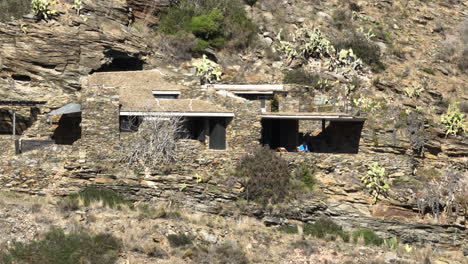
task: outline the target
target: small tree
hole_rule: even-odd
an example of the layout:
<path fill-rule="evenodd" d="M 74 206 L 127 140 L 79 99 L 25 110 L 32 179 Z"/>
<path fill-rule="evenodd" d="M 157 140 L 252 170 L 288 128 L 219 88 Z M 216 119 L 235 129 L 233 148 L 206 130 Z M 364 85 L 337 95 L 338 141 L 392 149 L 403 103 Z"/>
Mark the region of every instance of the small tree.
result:
<path fill-rule="evenodd" d="M 177 141 L 181 139 L 184 133 L 183 121 L 181 117 L 166 117 L 158 115 L 152 115 L 143 118 L 141 122 L 138 116 L 131 117 L 130 124 L 135 124 L 133 130 L 137 130 L 135 134 L 130 137 L 130 139 L 122 144 L 122 161 L 133 167 L 140 168 L 154 168 L 160 165 L 176 161 L 180 152 L 177 148 Z"/>
<path fill-rule="evenodd" d="M 264 205 L 269 203 L 277 203 L 283 201 L 289 193 L 291 184 L 287 161 L 278 156 L 275 152 L 266 147 L 258 147 L 252 152 L 242 157 L 235 171 L 236 175 L 245 189 L 244 194 L 245 199 L 250 200 L 254 200 Z"/>

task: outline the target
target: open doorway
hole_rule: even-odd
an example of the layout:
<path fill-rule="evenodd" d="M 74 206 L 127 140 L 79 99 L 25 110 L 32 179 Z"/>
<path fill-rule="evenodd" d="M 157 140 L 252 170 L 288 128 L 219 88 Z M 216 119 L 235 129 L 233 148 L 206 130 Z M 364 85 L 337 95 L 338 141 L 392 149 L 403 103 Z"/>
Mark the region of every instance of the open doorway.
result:
<path fill-rule="evenodd" d="M 364 120 L 334 120 L 326 121 L 325 119 L 319 120 L 283 119 L 272 119 L 264 118 L 262 121 L 262 136 L 261 143 L 268 146 L 272 149 L 276 149 L 280 147 L 284 148 L 290 152 L 295 152 L 297 147 L 301 144 L 306 144 L 310 152 L 323 153 L 347 153 L 354 154 L 359 152 L 359 144 L 362 130 L 364 124 Z M 300 131 L 300 122 L 314 122 L 322 129 L 318 130 Z"/>
<path fill-rule="evenodd" d="M 53 134 L 52 138 L 55 142 L 55 144 L 64 145 L 71 145 L 79 139 L 81 138 L 81 113 L 73 113 L 71 114 L 63 114 L 60 118 L 58 122 L 58 126 L 55 130 Z"/>

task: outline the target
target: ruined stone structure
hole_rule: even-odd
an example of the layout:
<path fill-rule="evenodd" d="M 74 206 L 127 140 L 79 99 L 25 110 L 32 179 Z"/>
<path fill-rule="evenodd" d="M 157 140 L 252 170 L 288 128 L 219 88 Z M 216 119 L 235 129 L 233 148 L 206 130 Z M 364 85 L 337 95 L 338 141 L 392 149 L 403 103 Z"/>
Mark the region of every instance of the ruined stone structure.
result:
<path fill-rule="evenodd" d="M 386 239 L 396 235 L 404 241 L 419 245 L 430 243 L 450 248 L 463 246 L 467 231 L 461 226 L 454 226 L 448 229 L 435 225 L 409 223 L 418 218 L 417 209 L 399 205 L 413 202 L 409 200 L 402 201 L 400 197 L 391 197 L 393 205 L 384 205 L 373 209 L 362 196 L 359 175 L 367 170 L 366 165 L 376 161 L 386 168 L 390 179 L 411 174 L 413 170 L 411 160 L 405 155 L 378 154 L 369 150 L 369 144 L 359 145 L 364 119 L 337 113 L 315 113 L 301 112 L 295 100 L 286 96 L 284 91 L 280 91 L 286 105 L 278 108 L 286 111 L 273 112 L 269 104 L 262 103 L 262 97 L 251 92 L 248 96 L 216 87 L 189 87 L 177 84 L 168 76 L 164 76 L 158 71 L 97 73 L 84 80 L 80 100 L 73 102 L 81 105 L 80 137 L 70 145 L 63 144 L 43 145 L 19 155 L 14 155 L 15 144 L 10 135 L 0 138 L 5 151 L 0 154 L 6 158 L 0 164 L 0 182 L 5 189 L 36 194 L 68 195 L 88 185 L 104 185 L 126 195 L 129 199 L 158 202 L 177 200 L 185 206 L 199 211 L 230 216 L 238 209 L 236 203 L 243 188 L 230 173 L 248 149 L 263 144 L 273 147 L 283 146 L 292 152 L 280 154 L 293 166 L 302 163 L 318 168 L 320 172 L 317 176 L 325 183 L 320 191 L 332 199 L 327 202 L 315 199 L 292 205 L 280 213 L 253 206 L 245 207 L 241 213 L 280 222 L 286 219 L 308 221 L 324 215 L 330 216 L 338 223 L 347 229 L 370 227 Z M 181 141 L 184 151 L 181 161 L 149 171 L 136 171 L 120 165 L 119 158 L 120 143 L 132 134 L 121 130 L 122 120 L 129 114 L 145 116 L 152 113 L 162 116 L 180 115 L 199 124 L 197 137 Z M 60 125 L 60 118 L 48 115 L 53 109 L 39 107 L 38 119 L 18 138 L 22 140 L 35 140 L 49 142 Z M 225 143 L 223 149 L 212 149 L 213 124 L 223 119 L 221 132 Z M 296 153 L 294 147 L 303 140 L 307 141 L 314 153 Z M 358 153 L 353 155 L 336 153 Z"/>

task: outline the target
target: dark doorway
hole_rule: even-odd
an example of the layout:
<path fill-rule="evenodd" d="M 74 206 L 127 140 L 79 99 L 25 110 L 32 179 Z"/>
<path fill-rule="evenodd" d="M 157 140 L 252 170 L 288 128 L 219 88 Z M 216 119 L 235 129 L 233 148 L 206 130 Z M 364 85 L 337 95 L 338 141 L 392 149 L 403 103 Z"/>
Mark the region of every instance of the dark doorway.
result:
<path fill-rule="evenodd" d="M 281 147 L 285 148 L 289 151 L 294 151 L 298 145 L 298 120 L 286 119 L 262 119 L 262 138 L 261 142 L 263 145 L 267 145 L 274 149 Z"/>
<path fill-rule="evenodd" d="M 0 135 L 12 135 L 13 133 L 13 119 L 14 119 L 13 115 L 13 111 L 7 110 L 0 110 Z M 31 117 L 25 117 L 18 113 L 16 113 L 15 122 L 15 134 L 17 135 L 21 135 L 26 129 L 30 127 L 31 123 Z"/>
<path fill-rule="evenodd" d="M 206 137 L 206 127 L 205 123 L 209 121 L 205 118 L 186 118 L 183 123 L 184 127 L 184 135 L 181 137 L 188 139 L 197 140 L 201 142 L 204 142 Z"/>
<path fill-rule="evenodd" d="M 227 123 L 225 118 L 211 118 L 210 121 L 209 147 L 210 149 L 221 150 L 225 150 L 226 148 L 226 129 Z"/>
<path fill-rule="evenodd" d="M 81 138 L 81 113 L 75 113 L 73 114 L 66 114 L 62 115 L 58 123 L 58 127 L 56 128 L 52 137 L 56 144 L 63 145 L 72 145 L 76 141 Z"/>
<path fill-rule="evenodd" d="M 348 153 L 353 154 L 358 153 L 361 134 L 364 125 L 364 121 L 330 121 L 328 126 L 323 129 L 320 133 L 316 134 L 308 133 L 304 134 L 299 132 L 299 120 L 273 119 L 262 119 L 262 136 L 261 143 L 268 146 L 272 149 L 276 149 L 279 147 L 283 147 L 290 151 L 296 151 L 296 147 L 303 142 L 308 145 L 309 151 L 319 153 Z M 316 121 L 321 123 L 321 120 Z"/>
<path fill-rule="evenodd" d="M 327 153 L 344 153 L 357 154 L 359 151 L 359 146 L 362 130 L 364 125 L 364 121 L 355 121 L 351 122 L 341 121 L 330 121 L 329 125 L 319 134 L 315 136 L 309 135 L 304 135 L 303 140 L 309 145 L 312 152 Z"/>

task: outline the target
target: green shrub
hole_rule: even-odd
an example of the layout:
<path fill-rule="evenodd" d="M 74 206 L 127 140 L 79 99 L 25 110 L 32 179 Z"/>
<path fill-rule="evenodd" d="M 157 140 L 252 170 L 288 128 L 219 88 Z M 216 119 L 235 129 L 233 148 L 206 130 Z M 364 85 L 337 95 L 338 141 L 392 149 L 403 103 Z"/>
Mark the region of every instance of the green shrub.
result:
<path fill-rule="evenodd" d="M 283 159 L 267 147 L 258 147 L 252 152 L 242 157 L 235 171 L 235 174 L 239 179 L 245 189 L 243 195 L 246 200 L 253 200 L 265 205 L 269 203 L 276 203 L 284 201 L 288 195 L 291 187 L 290 178 L 287 161 Z"/>
<path fill-rule="evenodd" d="M 121 242 L 112 236 L 107 234 L 101 234 L 95 235 L 84 232 L 80 232 L 65 234 L 63 230 L 58 229 L 54 229 L 45 234 L 44 239 L 27 243 L 13 243 L 11 248 L 0 253 L 0 263 L 6 264 L 23 263 L 39 263 L 62 264 L 76 264 L 89 263 L 110 264 L 115 263 L 118 258 L 118 253 L 121 249 Z"/>
<path fill-rule="evenodd" d="M 334 45 L 337 51 L 345 49 L 352 49 L 353 53 L 365 63 L 371 67 L 373 71 L 378 72 L 384 70 L 385 68 L 384 64 L 381 61 L 381 52 L 379 46 L 374 43 L 370 41 L 360 34 L 355 33 L 345 39 L 341 40 L 335 42 Z"/>
<path fill-rule="evenodd" d="M 361 229 L 353 232 L 352 235 L 353 242 L 357 242 L 359 237 L 362 237 L 366 245 L 374 245 L 378 246 L 382 245 L 383 241 L 383 239 L 381 238 L 371 230 L 367 229 Z"/>
<path fill-rule="evenodd" d="M 363 183 L 365 188 L 368 189 L 373 199 L 373 203 L 376 203 L 381 195 L 386 195 L 390 187 L 387 182 L 387 177 L 385 172 L 385 168 L 380 166 L 378 162 L 375 162 L 369 165 L 368 164 L 368 169 L 367 173 L 361 177 L 362 184 Z"/>
<path fill-rule="evenodd" d="M 256 26 L 247 17 L 242 0 L 203 0 L 199 1 L 183 0 L 176 2 L 162 15 L 158 30 L 163 33 L 173 35 L 182 32 L 190 32 L 199 38 L 203 40 L 198 42 L 194 50 L 198 54 L 203 47 L 223 48 L 226 45 L 233 48 L 244 48 L 250 45 L 255 36 L 257 31 Z"/>
<path fill-rule="evenodd" d="M 92 202 L 102 202 L 105 207 L 113 208 L 118 205 L 123 204 L 129 204 L 130 202 L 125 199 L 122 195 L 110 189 L 101 187 L 88 187 L 78 193 L 69 196 L 70 199 L 82 200 L 85 206 L 89 206 Z"/>
<path fill-rule="evenodd" d="M 198 38 L 194 51 L 201 53 L 203 50 L 211 46 L 211 47 L 220 48 L 224 46 L 224 40 L 222 28 L 223 15 L 221 13 L 217 8 L 213 8 L 209 13 L 199 16 L 192 17 L 190 23 L 188 23 L 187 28 L 189 30 Z"/>
<path fill-rule="evenodd" d="M 192 239 L 188 236 L 184 234 L 170 234 L 172 235 L 167 235 L 167 238 L 172 248 L 173 247 L 180 247 L 193 244 L 192 243 Z"/>
<path fill-rule="evenodd" d="M 300 68 L 301 69 L 297 69 L 286 72 L 283 79 L 283 83 L 288 84 L 297 84 L 310 86 L 315 87 L 317 87 L 321 79 L 319 74 L 310 73 L 305 71 L 304 69 Z"/>
<path fill-rule="evenodd" d="M 278 228 L 279 231 L 284 232 L 288 234 L 296 234 L 298 233 L 298 229 L 297 225 L 283 225 Z"/>
<path fill-rule="evenodd" d="M 32 0 L 31 3 L 31 7 L 34 13 L 38 18 L 47 20 L 52 15 L 56 14 L 56 11 L 51 9 L 51 7 L 57 3 L 56 0 Z"/>
<path fill-rule="evenodd" d="M 455 103 L 449 105 L 449 107 L 447 112 L 448 113 L 443 116 L 442 117 L 442 125 L 444 126 L 445 134 L 446 132 L 446 137 L 450 135 L 456 135 L 461 134 L 466 131 L 466 118 L 465 114 L 461 113 L 458 107 L 459 102 L 455 102 Z"/>
<path fill-rule="evenodd" d="M 223 20 L 223 16 L 220 11 L 216 7 L 206 14 L 199 16 L 192 17 L 191 21 L 187 26 L 190 31 L 194 33 L 195 36 L 200 37 L 204 39 L 210 39 L 219 35 L 222 34 L 221 30 L 222 26 L 221 24 Z"/>
<path fill-rule="evenodd" d="M 12 19 L 16 19 L 20 18 L 31 11 L 31 0 L 4 0 L 0 1 L 0 22 L 4 22 L 9 21 Z"/>
<path fill-rule="evenodd" d="M 315 223 L 311 224 L 305 224 L 303 230 L 305 235 L 311 235 L 318 238 L 326 238 L 328 237 L 332 239 L 336 239 L 337 237 L 341 237 L 345 242 L 349 242 L 349 234 L 343 231 L 341 226 L 335 223 L 329 218 L 319 218 Z"/>
<path fill-rule="evenodd" d="M 182 4 L 171 7 L 166 10 L 164 14 L 162 14 L 158 30 L 159 31 L 166 34 L 173 35 L 182 32 L 186 31 L 187 26 L 190 22 L 192 17 L 195 16 L 194 11 L 191 7 L 186 4 L 180 3 Z"/>
<path fill-rule="evenodd" d="M 315 170 L 311 170 L 306 164 L 302 163 L 294 170 L 293 175 L 294 179 L 300 182 L 300 186 L 298 186 L 300 189 L 305 190 L 313 190 L 315 186 L 318 182 L 314 175 L 315 174 Z"/>

